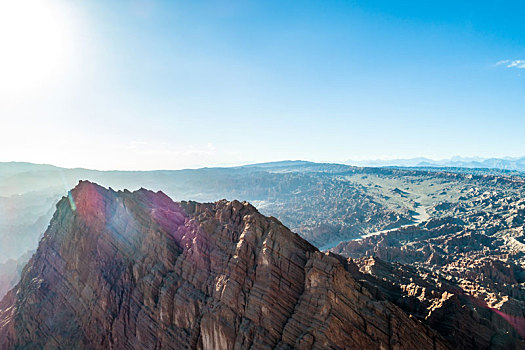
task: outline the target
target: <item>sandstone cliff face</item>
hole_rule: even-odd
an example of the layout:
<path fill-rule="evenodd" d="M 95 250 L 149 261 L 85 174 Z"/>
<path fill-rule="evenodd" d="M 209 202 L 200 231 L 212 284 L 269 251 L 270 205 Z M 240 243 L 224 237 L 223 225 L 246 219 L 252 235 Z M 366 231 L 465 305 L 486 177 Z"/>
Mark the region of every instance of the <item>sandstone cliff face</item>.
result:
<path fill-rule="evenodd" d="M 334 254 L 324 254 L 274 219 L 265 217 L 248 203 L 220 201 L 214 204 L 202 204 L 191 202 L 175 203 L 162 193 L 144 190 L 115 192 L 88 182 L 81 182 L 68 197 L 61 200 L 37 251 L 23 271 L 21 281 L 0 303 L 0 349 L 172 349 L 185 348 L 208 349 L 356 349 L 446 349 L 446 345 L 436 333 L 407 315 L 391 302 L 376 299 L 350 275 L 347 261 Z"/>

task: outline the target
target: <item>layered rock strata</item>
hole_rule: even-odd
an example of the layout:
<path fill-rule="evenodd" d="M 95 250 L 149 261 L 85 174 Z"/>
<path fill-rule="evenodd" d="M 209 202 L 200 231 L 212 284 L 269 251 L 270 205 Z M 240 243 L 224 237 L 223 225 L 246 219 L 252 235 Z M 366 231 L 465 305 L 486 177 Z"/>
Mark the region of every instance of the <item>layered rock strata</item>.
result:
<path fill-rule="evenodd" d="M 161 192 L 156 193 L 143 189 L 133 192 L 108 190 L 89 182 L 81 182 L 69 195 L 61 200 L 37 251 L 24 269 L 20 282 L 0 303 L 0 349 L 248 349 L 447 349 L 447 344 L 438 334 L 384 298 L 377 298 L 360 282 L 356 281 L 350 272 L 355 266 L 339 256 L 322 252 L 286 228 L 276 219 L 263 216 L 249 203 L 221 201 L 211 204 L 188 202 L 176 203 Z"/>

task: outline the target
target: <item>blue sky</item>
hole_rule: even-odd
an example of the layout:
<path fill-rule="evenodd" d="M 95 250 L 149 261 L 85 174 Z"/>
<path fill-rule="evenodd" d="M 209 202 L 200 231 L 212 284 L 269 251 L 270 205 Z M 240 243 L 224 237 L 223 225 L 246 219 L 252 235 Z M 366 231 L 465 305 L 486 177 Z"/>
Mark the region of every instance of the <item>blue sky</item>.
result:
<path fill-rule="evenodd" d="M 525 3 L 517 1 L 373 1 L 81 1 L 41 0 L 49 6 L 51 19 L 34 28 L 42 37 L 38 44 L 25 41 L 36 50 L 14 51 L 32 57 L 24 62 L 36 71 L 49 71 L 53 61 L 55 74 L 41 78 L 35 88 L 11 88 L 15 82 L 4 82 L 0 111 L 3 124 L 0 161 L 17 160 L 106 169 L 168 169 L 289 159 L 304 159 L 316 161 L 344 161 L 348 159 L 472 156 L 525 156 L 525 42 Z M 48 41 L 56 55 L 43 62 L 42 44 Z M 31 10 L 17 11 L 21 24 Z M 42 30 L 51 23 L 63 31 Z M 19 58 L 15 56 L 9 63 L 16 66 Z"/>

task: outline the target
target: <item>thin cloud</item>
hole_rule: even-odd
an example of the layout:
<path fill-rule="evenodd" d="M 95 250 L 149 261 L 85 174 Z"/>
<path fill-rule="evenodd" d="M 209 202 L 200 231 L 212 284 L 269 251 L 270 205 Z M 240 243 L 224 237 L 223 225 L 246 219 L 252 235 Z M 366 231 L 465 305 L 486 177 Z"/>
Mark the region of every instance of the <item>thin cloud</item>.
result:
<path fill-rule="evenodd" d="M 498 66 L 503 65 L 508 68 L 516 68 L 521 69 L 525 68 L 525 60 L 502 60 L 498 62 L 497 61 L 496 66 Z"/>

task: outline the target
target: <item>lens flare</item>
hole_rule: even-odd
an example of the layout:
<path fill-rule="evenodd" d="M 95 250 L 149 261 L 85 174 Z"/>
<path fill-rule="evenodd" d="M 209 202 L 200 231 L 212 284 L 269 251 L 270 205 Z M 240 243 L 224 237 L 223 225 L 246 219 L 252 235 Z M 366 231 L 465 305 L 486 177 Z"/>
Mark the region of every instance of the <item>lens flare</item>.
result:
<path fill-rule="evenodd" d="M 72 210 L 75 211 L 76 211 L 76 205 L 73 197 L 71 191 L 68 191 L 68 196 L 67 196 Z"/>

